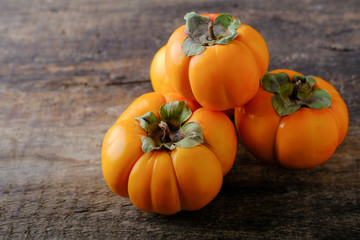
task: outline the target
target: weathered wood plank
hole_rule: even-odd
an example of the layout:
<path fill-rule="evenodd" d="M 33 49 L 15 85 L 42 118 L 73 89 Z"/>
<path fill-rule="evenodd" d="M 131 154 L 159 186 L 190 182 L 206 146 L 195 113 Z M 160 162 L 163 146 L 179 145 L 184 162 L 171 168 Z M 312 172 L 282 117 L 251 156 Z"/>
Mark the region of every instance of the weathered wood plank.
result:
<path fill-rule="evenodd" d="M 114 1 L 78 0 L 74 1 L 36 0 L 5 0 L 0 3 L 0 215 L 0 237 L 6 239 L 30 238 L 92 239 L 154 239 L 231 239 L 235 238 L 262 239 L 290 239 L 319 238 L 356 239 L 360 232 L 360 100 L 358 96 L 360 72 L 360 2 L 355 0 L 344 1 L 306 0 L 285 3 L 279 0 L 259 1 L 170 1 L 152 0 Z M 350 126 L 347 138 L 327 163 L 309 170 L 294 171 L 263 163 L 256 159 L 239 144 L 239 150 L 234 167 L 224 179 L 224 185 L 216 199 L 203 209 L 196 212 L 181 212 L 173 216 L 164 216 L 138 211 L 128 199 L 118 197 L 107 188 L 101 172 L 100 152 L 103 136 L 111 125 L 132 100 L 151 89 L 149 70 L 152 56 L 167 40 L 176 27 L 184 23 L 182 15 L 192 10 L 199 12 L 227 12 L 240 17 L 242 22 L 251 25 L 260 31 L 268 45 L 270 53 L 270 69 L 291 68 L 302 73 L 316 75 L 328 80 L 340 91 L 349 108 Z"/>

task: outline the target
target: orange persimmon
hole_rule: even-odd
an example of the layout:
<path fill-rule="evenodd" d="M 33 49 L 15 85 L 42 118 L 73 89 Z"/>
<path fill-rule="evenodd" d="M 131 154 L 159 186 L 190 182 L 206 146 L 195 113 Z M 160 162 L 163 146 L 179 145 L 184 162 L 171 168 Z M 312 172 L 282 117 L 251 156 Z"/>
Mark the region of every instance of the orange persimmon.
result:
<path fill-rule="evenodd" d="M 240 20 L 228 14 L 210 14 L 200 15 L 192 12 L 185 15 L 186 24 L 178 28 L 171 36 L 165 46 L 161 48 L 155 56 L 150 70 L 151 80 L 155 91 L 161 92 L 170 90 L 174 90 L 188 99 L 196 100 L 201 106 L 218 111 L 222 111 L 243 105 L 255 95 L 259 87 L 259 81 L 266 72 L 268 67 L 269 57 L 267 46 L 261 35 L 253 28 L 245 24 L 240 24 Z"/>
<path fill-rule="evenodd" d="M 240 137 L 244 145 L 258 158 L 270 162 L 278 163 L 289 168 L 300 169 L 314 167 L 327 161 L 335 151 L 339 144 L 344 140 L 348 127 L 348 111 L 345 103 L 338 92 L 331 84 L 320 78 L 312 76 L 305 76 L 295 71 L 284 69 L 279 69 L 266 74 L 261 80 L 261 86 L 253 99 L 243 106 L 235 109 L 235 124 Z"/>
<path fill-rule="evenodd" d="M 143 210 L 163 214 L 173 214 L 181 210 L 198 210 L 210 202 L 218 193 L 222 185 L 223 177 L 232 167 L 237 151 L 237 139 L 235 127 L 224 113 L 212 111 L 201 107 L 195 103 L 180 96 L 176 93 L 162 94 L 154 92 L 142 95 L 131 104 L 108 131 L 103 141 L 101 158 L 104 178 L 112 191 L 121 196 L 130 198 L 134 205 Z"/>

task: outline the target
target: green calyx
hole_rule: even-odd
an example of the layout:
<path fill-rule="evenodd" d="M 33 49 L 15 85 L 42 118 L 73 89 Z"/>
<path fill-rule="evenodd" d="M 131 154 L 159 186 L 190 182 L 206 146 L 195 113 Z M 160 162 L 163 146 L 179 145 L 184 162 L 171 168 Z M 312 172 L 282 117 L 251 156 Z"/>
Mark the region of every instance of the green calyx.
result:
<path fill-rule="evenodd" d="M 327 91 L 317 88 L 313 90 L 313 86 L 317 83 L 315 77 L 311 76 L 303 76 L 295 75 L 292 82 L 287 74 L 283 73 L 278 73 L 274 74 L 270 73 L 266 73 L 261 80 L 261 84 L 264 89 L 269 92 L 274 93 L 272 99 L 272 103 L 277 113 L 281 116 L 283 116 L 291 114 L 303 107 L 308 107 L 314 109 L 321 109 L 326 108 L 331 106 L 331 97 Z"/>
<path fill-rule="evenodd" d="M 186 24 L 185 33 L 188 34 L 182 45 L 183 52 L 187 57 L 197 55 L 201 53 L 205 50 L 206 46 L 212 46 L 216 44 L 226 44 L 237 37 L 238 33 L 236 30 L 240 27 L 240 20 L 237 18 L 233 19 L 233 17 L 229 14 L 221 14 L 216 17 L 214 23 L 212 21 L 209 17 L 204 17 L 195 13 L 196 12 L 190 12 L 185 15 Z"/>
<path fill-rule="evenodd" d="M 141 140 L 142 142 L 142 150 L 146 153 L 156 150 L 165 149 L 172 150 L 176 147 L 187 148 L 193 147 L 202 143 L 203 143 L 203 137 L 200 125 L 194 122 L 189 122 L 184 124 L 190 117 L 192 113 L 190 109 L 184 101 L 173 101 L 165 104 L 161 106 L 159 111 L 160 115 L 160 121 L 153 112 L 148 112 L 141 117 L 135 118 L 140 122 L 140 126 L 148 133 L 148 136 L 142 136 Z"/>

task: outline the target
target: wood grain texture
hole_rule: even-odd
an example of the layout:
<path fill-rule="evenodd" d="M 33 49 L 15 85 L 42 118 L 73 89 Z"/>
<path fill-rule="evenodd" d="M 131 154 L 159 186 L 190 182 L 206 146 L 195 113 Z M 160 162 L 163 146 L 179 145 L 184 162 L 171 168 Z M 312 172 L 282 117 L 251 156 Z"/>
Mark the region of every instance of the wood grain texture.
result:
<path fill-rule="evenodd" d="M 262 239 L 356 239 L 360 234 L 360 102 L 359 96 L 360 66 L 360 2 L 356 0 L 339 1 L 321 0 L 282 1 L 278 0 L 211 1 L 111 0 L 102 1 L 90 0 L 2 0 L 0 6 L 0 239 L 7 239 Z M 109 190 L 102 176 L 100 154 L 102 140 L 107 130 L 134 99 L 144 93 L 150 91 L 149 70 L 152 57 L 178 26 L 184 24 L 183 15 L 192 10 L 202 13 L 226 12 L 240 17 L 241 21 L 259 30 L 268 44 L 270 55 L 270 69 L 288 68 L 307 74 L 319 76 L 329 81 L 339 90 L 348 106 L 350 118 L 349 132 L 345 140 L 326 164 L 307 170 L 295 171 L 264 163 L 256 159 L 240 145 L 234 166 L 225 178 L 221 192 L 208 206 L 197 212 L 181 212 L 170 217 L 138 211 L 127 198 L 118 197 Z"/>

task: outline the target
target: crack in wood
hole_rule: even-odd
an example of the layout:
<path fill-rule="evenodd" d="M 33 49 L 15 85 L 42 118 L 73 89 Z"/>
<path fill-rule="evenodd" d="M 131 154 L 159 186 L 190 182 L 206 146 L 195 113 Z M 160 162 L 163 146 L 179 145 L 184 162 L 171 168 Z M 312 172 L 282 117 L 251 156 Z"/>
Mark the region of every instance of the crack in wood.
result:
<path fill-rule="evenodd" d="M 349 46 L 341 44 L 326 44 L 328 45 L 323 44 L 319 46 L 321 47 L 320 48 L 326 49 L 334 51 L 345 52 L 349 52 L 356 51 L 360 49 L 360 47 Z"/>

